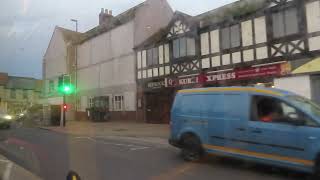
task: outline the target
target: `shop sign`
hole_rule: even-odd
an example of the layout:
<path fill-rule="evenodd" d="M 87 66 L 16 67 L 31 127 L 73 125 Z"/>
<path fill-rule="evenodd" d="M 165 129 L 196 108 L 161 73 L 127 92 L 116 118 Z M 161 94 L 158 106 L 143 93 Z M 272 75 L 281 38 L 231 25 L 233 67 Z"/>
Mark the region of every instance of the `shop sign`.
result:
<path fill-rule="evenodd" d="M 156 89 L 160 88 L 165 87 L 165 81 L 159 81 L 157 82 L 148 82 L 146 85 L 147 88 L 152 89 Z"/>
<path fill-rule="evenodd" d="M 277 64 L 258 67 L 253 67 L 245 69 L 230 71 L 219 73 L 211 73 L 204 75 L 205 77 L 205 82 L 208 83 L 212 83 L 221 81 L 234 80 L 239 80 L 248 79 L 256 77 L 273 76 L 282 76 L 290 73 L 291 71 L 290 65 L 287 63 L 283 63 L 281 64 Z M 187 85 L 198 84 L 201 80 L 203 77 L 199 76 L 194 76 L 183 78 L 166 78 L 165 81 L 165 86 L 167 87 L 171 87 Z"/>

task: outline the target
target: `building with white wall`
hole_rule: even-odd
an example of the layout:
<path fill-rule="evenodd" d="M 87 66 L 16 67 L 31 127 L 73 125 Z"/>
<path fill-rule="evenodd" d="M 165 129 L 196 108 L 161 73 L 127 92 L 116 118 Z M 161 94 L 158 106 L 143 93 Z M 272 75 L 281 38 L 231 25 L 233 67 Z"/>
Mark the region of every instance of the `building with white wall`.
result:
<path fill-rule="evenodd" d="M 77 46 L 77 105 L 77 119 L 84 119 L 87 115 L 86 110 L 92 106 L 92 99 L 95 97 L 103 97 L 107 100 L 108 108 L 111 112 L 111 119 L 122 119 L 135 120 L 137 105 L 136 99 L 137 87 L 136 85 L 135 60 L 134 46 L 142 42 L 168 24 L 173 14 L 172 10 L 166 0 L 148 0 L 114 17 L 111 12 L 103 9 L 99 16 L 99 25 L 88 32 L 84 33 L 84 37 Z"/>
<path fill-rule="evenodd" d="M 50 111 L 51 104 L 57 106 L 62 105 L 63 101 L 63 96 L 58 93 L 58 78 L 63 75 L 71 75 L 71 80 L 75 85 L 76 75 L 75 71 L 76 63 L 75 65 L 76 59 L 75 52 L 76 48 L 75 43 L 80 40 L 83 34 L 56 26 L 53 33 L 47 49 L 44 55 L 43 60 L 43 83 L 44 81 L 43 89 L 43 93 L 42 102 L 44 106 L 46 111 Z M 74 108 L 75 100 L 74 96 L 67 96 L 67 102 L 70 107 L 67 113 L 67 120 L 74 120 L 75 106 Z"/>

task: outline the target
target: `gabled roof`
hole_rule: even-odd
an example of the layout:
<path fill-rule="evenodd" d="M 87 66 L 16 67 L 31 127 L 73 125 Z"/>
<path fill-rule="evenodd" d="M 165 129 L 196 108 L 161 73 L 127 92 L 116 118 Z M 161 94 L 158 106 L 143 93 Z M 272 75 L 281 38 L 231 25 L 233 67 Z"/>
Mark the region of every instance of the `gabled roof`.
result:
<path fill-rule="evenodd" d="M 62 34 L 65 41 L 66 42 L 75 42 L 80 40 L 83 35 L 83 33 L 77 32 L 67 29 L 57 26 L 55 27 L 60 30 Z"/>
<path fill-rule="evenodd" d="M 201 27 L 203 27 L 214 24 L 226 21 L 232 21 L 234 17 L 238 17 L 252 13 L 257 11 L 267 9 L 269 2 L 270 4 L 269 0 L 241 0 L 234 2 L 196 16 L 191 16 L 182 12 L 178 11 L 175 12 L 173 17 L 167 27 L 160 30 L 150 37 L 145 41 L 135 47 L 135 49 L 141 48 L 146 46 L 160 42 L 163 38 L 167 38 L 166 36 L 169 32 L 171 27 L 175 21 L 179 19 L 183 19 L 186 24 L 193 25 L 200 25 L 201 21 Z"/>
<path fill-rule="evenodd" d="M 105 32 L 109 31 L 134 19 L 136 13 L 139 8 L 145 5 L 146 1 L 144 2 L 139 4 L 135 6 L 116 16 L 110 19 L 110 22 L 106 25 L 99 25 L 90 30 L 86 32 L 79 42 L 80 43 L 82 43 L 87 40 L 97 36 Z"/>
<path fill-rule="evenodd" d="M 167 34 L 169 33 L 171 28 L 174 24 L 175 22 L 179 20 L 191 26 L 194 25 L 194 22 L 192 18 L 194 16 L 189 15 L 179 11 L 175 11 L 173 16 L 171 20 L 166 27 L 162 28 L 140 44 L 135 47 L 135 49 L 137 49 L 143 47 L 143 46 L 157 43 L 161 41 L 165 38 L 167 38 Z"/>

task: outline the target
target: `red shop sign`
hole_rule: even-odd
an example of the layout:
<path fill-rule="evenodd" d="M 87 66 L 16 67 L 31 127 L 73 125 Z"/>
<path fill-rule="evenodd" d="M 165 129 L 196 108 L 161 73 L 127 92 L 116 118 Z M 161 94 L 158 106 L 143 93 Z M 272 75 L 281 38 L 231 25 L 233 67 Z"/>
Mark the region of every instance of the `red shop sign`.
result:
<path fill-rule="evenodd" d="M 166 78 L 165 82 L 165 86 L 168 87 L 173 87 L 187 85 L 197 84 L 210 83 L 229 80 L 238 80 L 249 79 L 257 77 L 277 76 L 281 76 L 289 74 L 291 72 L 291 68 L 289 64 L 287 63 L 283 63 L 281 64 L 277 64 L 258 67 L 250 67 L 250 68 L 231 71 L 224 72 L 220 73 L 210 73 L 205 75 L 201 74 L 197 76 L 193 76 L 182 78 Z M 202 77 L 206 75 L 206 78 Z"/>

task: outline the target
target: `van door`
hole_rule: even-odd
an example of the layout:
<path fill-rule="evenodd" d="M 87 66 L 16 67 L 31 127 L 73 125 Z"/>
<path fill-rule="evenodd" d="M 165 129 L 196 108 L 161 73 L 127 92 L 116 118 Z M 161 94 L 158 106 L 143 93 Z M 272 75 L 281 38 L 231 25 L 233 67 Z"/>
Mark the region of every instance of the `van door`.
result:
<path fill-rule="evenodd" d="M 248 135 L 248 139 L 247 143 L 249 144 L 248 148 L 250 151 L 254 151 L 259 152 L 263 154 L 271 154 L 278 155 L 273 157 L 276 160 L 281 160 L 281 157 L 303 158 L 304 153 L 305 149 L 303 142 L 299 140 L 298 126 L 294 125 L 290 118 L 290 114 L 298 114 L 298 110 L 285 102 L 279 99 L 270 96 L 254 95 L 252 98 L 252 111 L 251 121 L 249 121 Z"/>
<path fill-rule="evenodd" d="M 229 93 L 227 94 L 208 94 L 205 101 L 206 106 L 204 106 L 204 110 L 203 114 L 204 118 L 208 121 L 208 135 L 209 141 L 211 145 L 220 146 L 226 146 L 240 148 L 242 147 L 242 144 L 238 142 L 246 141 L 247 137 L 246 136 L 247 123 L 248 109 L 249 104 L 248 101 L 248 95 L 244 93 Z M 235 139 L 240 140 L 235 142 Z"/>

